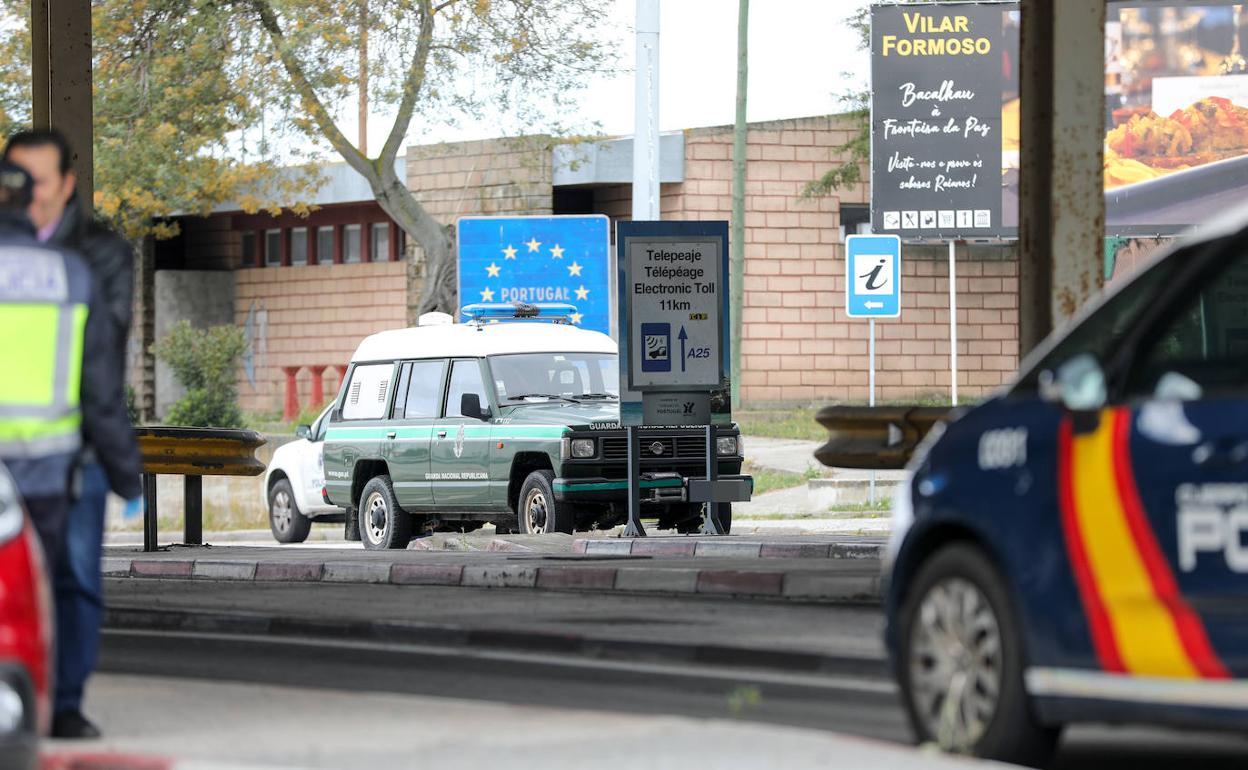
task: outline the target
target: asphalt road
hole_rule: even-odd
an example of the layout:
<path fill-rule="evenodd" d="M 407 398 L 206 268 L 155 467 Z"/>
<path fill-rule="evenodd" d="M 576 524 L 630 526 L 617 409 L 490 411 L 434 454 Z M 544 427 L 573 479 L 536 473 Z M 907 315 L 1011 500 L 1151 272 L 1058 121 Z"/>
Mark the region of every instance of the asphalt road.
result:
<path fill-rule="evenodd" d="M 833 671 L 799 671 L 741 661 L 664 663 L 647 654 L 631 660 L 617 650 L 610 655 L 552 653 L 536 649 L 449 646 L 420 639 L 367 640 L 327 630 L 319 639 L 232 633 L 228 624 L 202 622 L 199 630 L 110 630 L 105 637 L 101 667 L 106 671 L 139 675 L 154 688 L 163 682 L 171 701 L 178 700 L 178 681 L 167 677 L 274 685 L 306 691 L 308 700 L 367 693 L 443 698 L 560 710 L 564 713 L 662 715 L 810 728 L 903 743 L 911 740 L 891 684 L 880 675 L 878 634 L 881 620 L 876 609 L 710 599 L 619 596 L 455 588 L 248 586 L 191 581 L 122 581 L 109 581 L 110 604 L 161 610 L 189 604 L 228 619 L 264 606 L 279 607 L 288 615 L 319 614 L 421 619 L 432 627 L 491 627 L 515 633 L 538 628 L 591 638 L 669 638 L 687 646 L 713 642 L 724 647 L 770 647 L 795 654 L 822 654 L 848 661 Z M 1192 767 L 1213 770 L 1248 767 L 1248 741 L 1245 737 L 1141 728 L 1081 727 L 1068 732 L 1056 766 L 1063 770 Z M 626 728 L 618 734 L 596 735 L 595 740 L 628 740 Z M 196 712 L 193 701 L 178 707 L 189 716 Z"/>

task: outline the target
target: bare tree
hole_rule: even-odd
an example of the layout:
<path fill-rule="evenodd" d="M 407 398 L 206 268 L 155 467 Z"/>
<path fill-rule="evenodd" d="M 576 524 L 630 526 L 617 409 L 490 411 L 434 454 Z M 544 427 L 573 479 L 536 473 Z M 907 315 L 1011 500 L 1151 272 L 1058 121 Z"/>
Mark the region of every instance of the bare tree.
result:
<path fill-rule="evenodd" d="M 395 160 L 416 118 L 426 125 L 456 125 L 459 120 L 489 115 L 500 127 L 532 125 L 536 121 L 568 115 L 587 75 L 605 70 L 613 57 L 598 41 L 606 19 L 603 0 L 369 0 L 363 26 L 360 0 L 235 0 L 264 29 L 283 73 L 294 123 L 310 135 L 324 139 L 355 170 L 368 181 L 379 205 L 420 247 L 425 257 L 425 277 L 417 312 L 453 309 L 456 288 L 454 226 L 431 215 L 395 172 Z M 343 103 L 359 79 L 361 62 L 369 69 L 371 103 L 395 108 L 396 115 L 378 156 L 370 157 L 351 142 L 338 127 L 330 106 Z M 360 62 L 359 31 L 366 28 L 370 47 L 368 59 Z"/>

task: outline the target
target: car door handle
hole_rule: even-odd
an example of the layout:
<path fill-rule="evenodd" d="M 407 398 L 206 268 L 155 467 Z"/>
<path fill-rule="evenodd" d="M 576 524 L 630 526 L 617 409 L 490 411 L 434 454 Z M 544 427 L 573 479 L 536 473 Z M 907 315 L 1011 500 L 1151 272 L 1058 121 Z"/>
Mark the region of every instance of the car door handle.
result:
<path fill-rule="evenodd" d="M 1237 443 L 1222 441 L 1220 442 L 1207 442 L 1197 447 L 1193 454 L 1193 461 L 1199 466 L 1227 468 L 1241 465 L 1248 461 L 1248 443 Z"/>
<path fill-rule="evenodd" d="M 441 439 L 446 438 L 448 432 L 444 431 L 438 431 L 437 433 L 437 437 Z"/>
<path fill-rule="evenodd" d="M 395 431 L 391 431 L 386 434 L 387 439 L 395 439 L 397 435 Z"/>

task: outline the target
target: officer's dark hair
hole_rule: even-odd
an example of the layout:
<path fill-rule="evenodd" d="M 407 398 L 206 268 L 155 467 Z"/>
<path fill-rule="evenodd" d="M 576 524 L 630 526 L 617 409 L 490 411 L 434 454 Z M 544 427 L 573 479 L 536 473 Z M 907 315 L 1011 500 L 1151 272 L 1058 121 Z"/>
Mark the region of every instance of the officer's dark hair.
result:
<path fill-rule="evenodd" d="M 37 129 L 16 132 L 9 137 L 3 153 L 3 160 L 8 161 L 12 150 L 19 147 L 34 148 L 51 146 L 56 148 L 59 154 L 59 168 L 62 176 L 68 173 L 72 168 L 71 159 L 72 153 L 68 141 L 63 134 L 54 129 Z"/>
<path fill-rule="evenodd" d="M 32 200 L 33 188 L 33 180 L 25 170 L 7 161 L 0 161 L 0 212 L 17 212 L 24 215 Z"/>

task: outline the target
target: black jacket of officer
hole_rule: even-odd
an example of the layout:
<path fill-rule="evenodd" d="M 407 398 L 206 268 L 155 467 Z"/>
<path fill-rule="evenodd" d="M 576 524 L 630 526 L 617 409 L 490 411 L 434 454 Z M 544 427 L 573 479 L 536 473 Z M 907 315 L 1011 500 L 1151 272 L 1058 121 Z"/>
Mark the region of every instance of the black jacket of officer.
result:
<path fill-rule="evenodd" d="M 49 240 L 53 244 L 67 248 L 82 256 L 95 279 L 103 305 L 114 326 L 115 340 L 112 349 L 124 376 L 129 329 L 132 321 L 134 280 L 134 253 L 132 245 L 120 236 L 83 214 L 76 194 L 66 206 L 63 216 Z"/>

